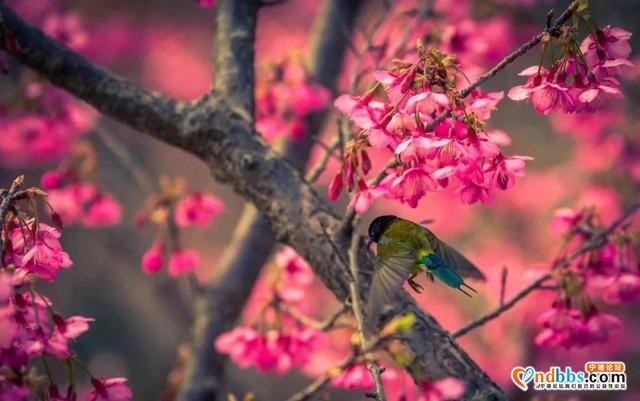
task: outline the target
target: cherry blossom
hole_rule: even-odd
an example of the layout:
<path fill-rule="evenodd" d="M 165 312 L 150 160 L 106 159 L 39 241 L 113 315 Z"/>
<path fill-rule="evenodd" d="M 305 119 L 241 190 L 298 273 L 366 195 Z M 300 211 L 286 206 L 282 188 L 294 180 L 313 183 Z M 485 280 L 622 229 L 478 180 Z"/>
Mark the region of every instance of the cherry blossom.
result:
<path fill-rule="evenodd" d="M 24 227 L 18 224 L 14 225 L 10 235 L 12 247 L 9 253 L 5 256 L 5 260 L 10 260 L 15 264 L 17 268 L 22 269 L 31 273 L 46 281 L 53 281 L 56 277 L 61 269 L 70 268 L 73 264 L 69 256 L 63 249 L 59 240 L 61 234 L 57 229 L 44 223 L 40 223 L 34 227 L 36 223 L 34 219 L 26 222 Z"/>
<path fill-rule="evenodd" d="M 129 401 L 132 397 L 132 392 L 128 386 L 126 378 L 119 377 L 117 378 L 108 378 L 92 379 L 91 383 L 93 387 L 87 396 L 86 401 Z"/>
<path fill-rule="evenodd" d="M 224 205 L 219 199 L 212 195 L 206 194 L 199 192 L 195 192 L 183 198 L 176 204 L 175 217 L 176 224 L 180 227 L 186 227 L 191 225 L 195 225 L 201 228 L 207 228 L 211 223 L 213 218 L 224 211 Z"/>
<path fill-rule="evenodd" d="M 200 265 L 201 261 L 200 255 L 197 251 L 190 249 L 178 248 L 173 250 L 170 256 L 168 270 L 168 274 L 173 277 L 176 277 L 193 271 L 196 267 Z"/>
<path fill-rule="evenodd" d="M 163 265 L 164 255 L 165 250 L 163 242 L 156 241 L 144 254 L 141 263 L 142 269 L 146 274 L 151 274 L 159 272 Z"/>

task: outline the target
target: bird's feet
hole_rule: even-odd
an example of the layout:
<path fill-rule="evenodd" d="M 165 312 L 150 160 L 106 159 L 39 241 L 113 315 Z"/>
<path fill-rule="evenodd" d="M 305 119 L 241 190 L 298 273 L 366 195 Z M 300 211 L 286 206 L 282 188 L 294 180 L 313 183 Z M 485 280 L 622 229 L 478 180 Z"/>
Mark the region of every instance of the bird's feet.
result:
<path fill-rule="evenodd" d="M 412 277 L 408 279 L 408 283 L 411 287 L 416 293 L 421 294 L 424 289 L 424 287 L 414 281 L 413 277 Z"/>

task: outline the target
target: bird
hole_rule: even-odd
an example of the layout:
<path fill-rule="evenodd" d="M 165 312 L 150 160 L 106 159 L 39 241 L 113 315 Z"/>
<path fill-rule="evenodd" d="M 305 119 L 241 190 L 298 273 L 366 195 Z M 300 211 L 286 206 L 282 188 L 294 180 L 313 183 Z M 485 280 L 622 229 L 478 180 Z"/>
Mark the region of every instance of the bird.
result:
<path fill-rule="evenodd" d="M 367 303 L 367 320 L 372 324 L 377 323 L 380 314 L 386 306 L 390 305 L 406 280 L 414 291 L 421 293 L 424 288 L 413 280 L 417 275 L 424 271 L 432 283 L 435 277 L 447 285 L 460 291 L 471 298 L 471 294 L 466 291 L 478 292 L 464 281 L 463 276 L 480 280 L 485 280 L 484 276 L 478 268 L 458 251 L 437 238 L 435 234 L 425 227 L 411 221 L 392 215 L 384 215 L 376 218 L 369 225 L 368 234 L 371 241 L 377 244 L 377 252 L 374 270 Z"/>

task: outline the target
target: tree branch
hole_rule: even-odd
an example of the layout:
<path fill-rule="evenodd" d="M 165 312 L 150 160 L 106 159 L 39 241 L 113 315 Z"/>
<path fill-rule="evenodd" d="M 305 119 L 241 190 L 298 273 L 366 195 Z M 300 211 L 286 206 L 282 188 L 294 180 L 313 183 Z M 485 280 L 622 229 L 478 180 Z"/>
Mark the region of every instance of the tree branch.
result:
<path fill-rule="evenodd" d="M 506 303 L 501 302 L 500 306 L 493 311 L 469 323 L 451 334 L 451 338 L 458 338 L 496 318 L 512 307 L 518 302 L 523 299 L 534 290 L 543 288 L 544 283 L 553 278 L 553 272 L 555 269 L 568 267 L 572 261 L 581 255 L 592 250 L 602 247 L 606 242 L 606 238 L 616 230 L 623 222 L 627 220 L 640 209 L 640 202 L 631 207 L 616 220 L 605 229 L 596 234 L 570 255 L 554 263 L 549 272 L 540 277 L 519 292 Z"/>
<path fill-rule="evenodd" d="M 219 0 L 216 5 L 214 59 L 214 93 L 219 97 L 223 97 L 233 106 L 243 110 L 247 117 L 253 122 L 254 110 L 254 54 L 255 34 L 258 8 L 260 4 L 257 0 Z"/>
<path fill-rule="evenodd" d="M 98 69 L 79 56 L 62 48 L 20 19 L 0 2 L 0 10 L 8 27 L 16 36 L 23 49 L 17 56 L 18 60 L 34 69 L 48 79 L 85 100 L 107 114 L 132 127 L 192 153 L 208 164 L 214 177 L 220 182 L 227 183 L 240 195 L 253 204 L 269 223 L 277 239 L 294 247 L 312 266 L 316 274 L 340 300 L 348 296 L 348 272 L 338 268 L 337 257 L 346 260 L 349 243 L 348 237 L 339 234 L 342 220 L 329 211 L 329 204 L 318 196 L 313 189 L 290 164 L 258 137 L 251 121 L 242 113 L 215 94 L 202 101 L 185 106 L 130 85 Z M 466 354 L 451 339 L 438 323 L 421 309 L 409 295 L 402 292 L 393 306 L 393 312 L 413 313 L 417 319 L 411 330 L 400 338 L 415 356 L 409 369 L 416 380 L 428 377 L 435 380 L 449 376 L 464 380 L 467 390 L 464 400 L 506 400 L 506 396 Z M 357 255 L 361 274 L 371 273 L 374 259 L 362 241 Z M 339 240 L 340 252 L 337 256 L 329 240 L 323 233 L 325 229 Z M 363 294 L 368 290 L 368 283 L 361 281 Z M 115 84 L 115 89 L 109 87 L 108 82 Z"/>
<path fill-rule="evenodd" d="M 189 106 L 146 90 L 128 81 L 111 74 L 93 65 L 81 56 L 46 37 L 42 32 L 21 20 L 4 2 L 0 2 L 0 13 L 6 26 L 14 35 L 19 45 L 18 52 L 12 55 L 21 63 L 31 68 L 47 78 L 51 82 L 90 104 L 104 114 L 126 125 L 173 145 L 183 148 L 187 146 L 189 139 L 187 135 L 179 135 L 185 130 L 176 128 L 181 126 L 181 120 Z"/>
<path fill-rule="evenodd" d="M 350 296 L 353 313 L 355 317 L 360 344 L 365 359 L 366 365 L 372 377 L 375 387 L 375 399 L 379 401 L 386 401 L 386 395 L 381 377 L 382 369 L 377 365 L 371 352 L 365 352 L 368 348 L 367 338 L 365 332 L 365 326 L 361 303 L 362 299 L 360 295 L 358 281 L 359 274 L 358 261 L 358 255 L 359 235 L 355 232 L 352 236 L 351 245 L 349 251 L 349 266 L 351 277 L 349 284 Z"/>
<path fill-rule="evenodd" d="M 265 219 L 257 213 L 254 206 L 246 205 L 229 247 L 224 252 L 215 277 L 200 290 L 196 298 L 191 344 L 193 357 L 188 360 L 178 399 L 182 401 L 195 401 L 214 400 L 220 389 L 224 371 L 224 356 L 217 353 L 213 347 L 213 341 L 222 333 L 232 328 L 239 316 L 261 271 L 275 244 L 275 239 Z M 327 0 L 314 25 L 311 56 L 308 71 L 317 82 L 333 90 L 339 74 L 341 63 L 335 60 L 343 60 L 345 44 L 336 40 L 336 24 L 340 23 L 353 28 L 359 2 L 352 2 L 349 7 L 339 6 L 339 0 Z M 313 145 L 313 139 L 321 129 L 329 110 L 324 110 L 308 116 L 306 120 L 307 136 L 298 140 L 291 140 L 286 143 L 284 153 L 295 169 L 303 171 Z M 225 45 L 225 40 L 216 38 L 217 49 Z M 222 18 L 218 9 L 218 20 Z M 228 25 L 227 30 L 235 30 Z M 228 67 L 218 65 L 218 69 Z M 234 71 L 241 67 L 231 67 Z M 224 63 L 232 62 L 226 58 Z"/>

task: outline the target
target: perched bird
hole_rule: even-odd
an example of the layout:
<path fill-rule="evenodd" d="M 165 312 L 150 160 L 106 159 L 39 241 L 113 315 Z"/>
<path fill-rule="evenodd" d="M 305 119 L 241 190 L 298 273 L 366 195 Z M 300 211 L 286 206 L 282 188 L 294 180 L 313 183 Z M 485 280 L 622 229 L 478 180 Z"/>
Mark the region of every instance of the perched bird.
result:
<path fill-rule="evenodd" d="M 391 303 L 406 280 L 416 292 L 420 293 L 423 287 L 415 282 L 414 278 L 420 273 L 424 271 L 429 279 L 433 282 L 435 276 L 447 285 L 462 291 L 466 296 L 471 296 L 465 289 L 475 292 L 477 291 L 464 282 L 462 276 L 484 280 L 484 276 L 477 267 L 457 251 L 440 240 L 428 229 L 416 223 L 391 215 L 378 216 L 371 223 L 368 230 L 369 238 L 377 244 L 377 257 L 368 299 L 368 320 L 371 324 L 376 323 L 383 308 Z"/>

